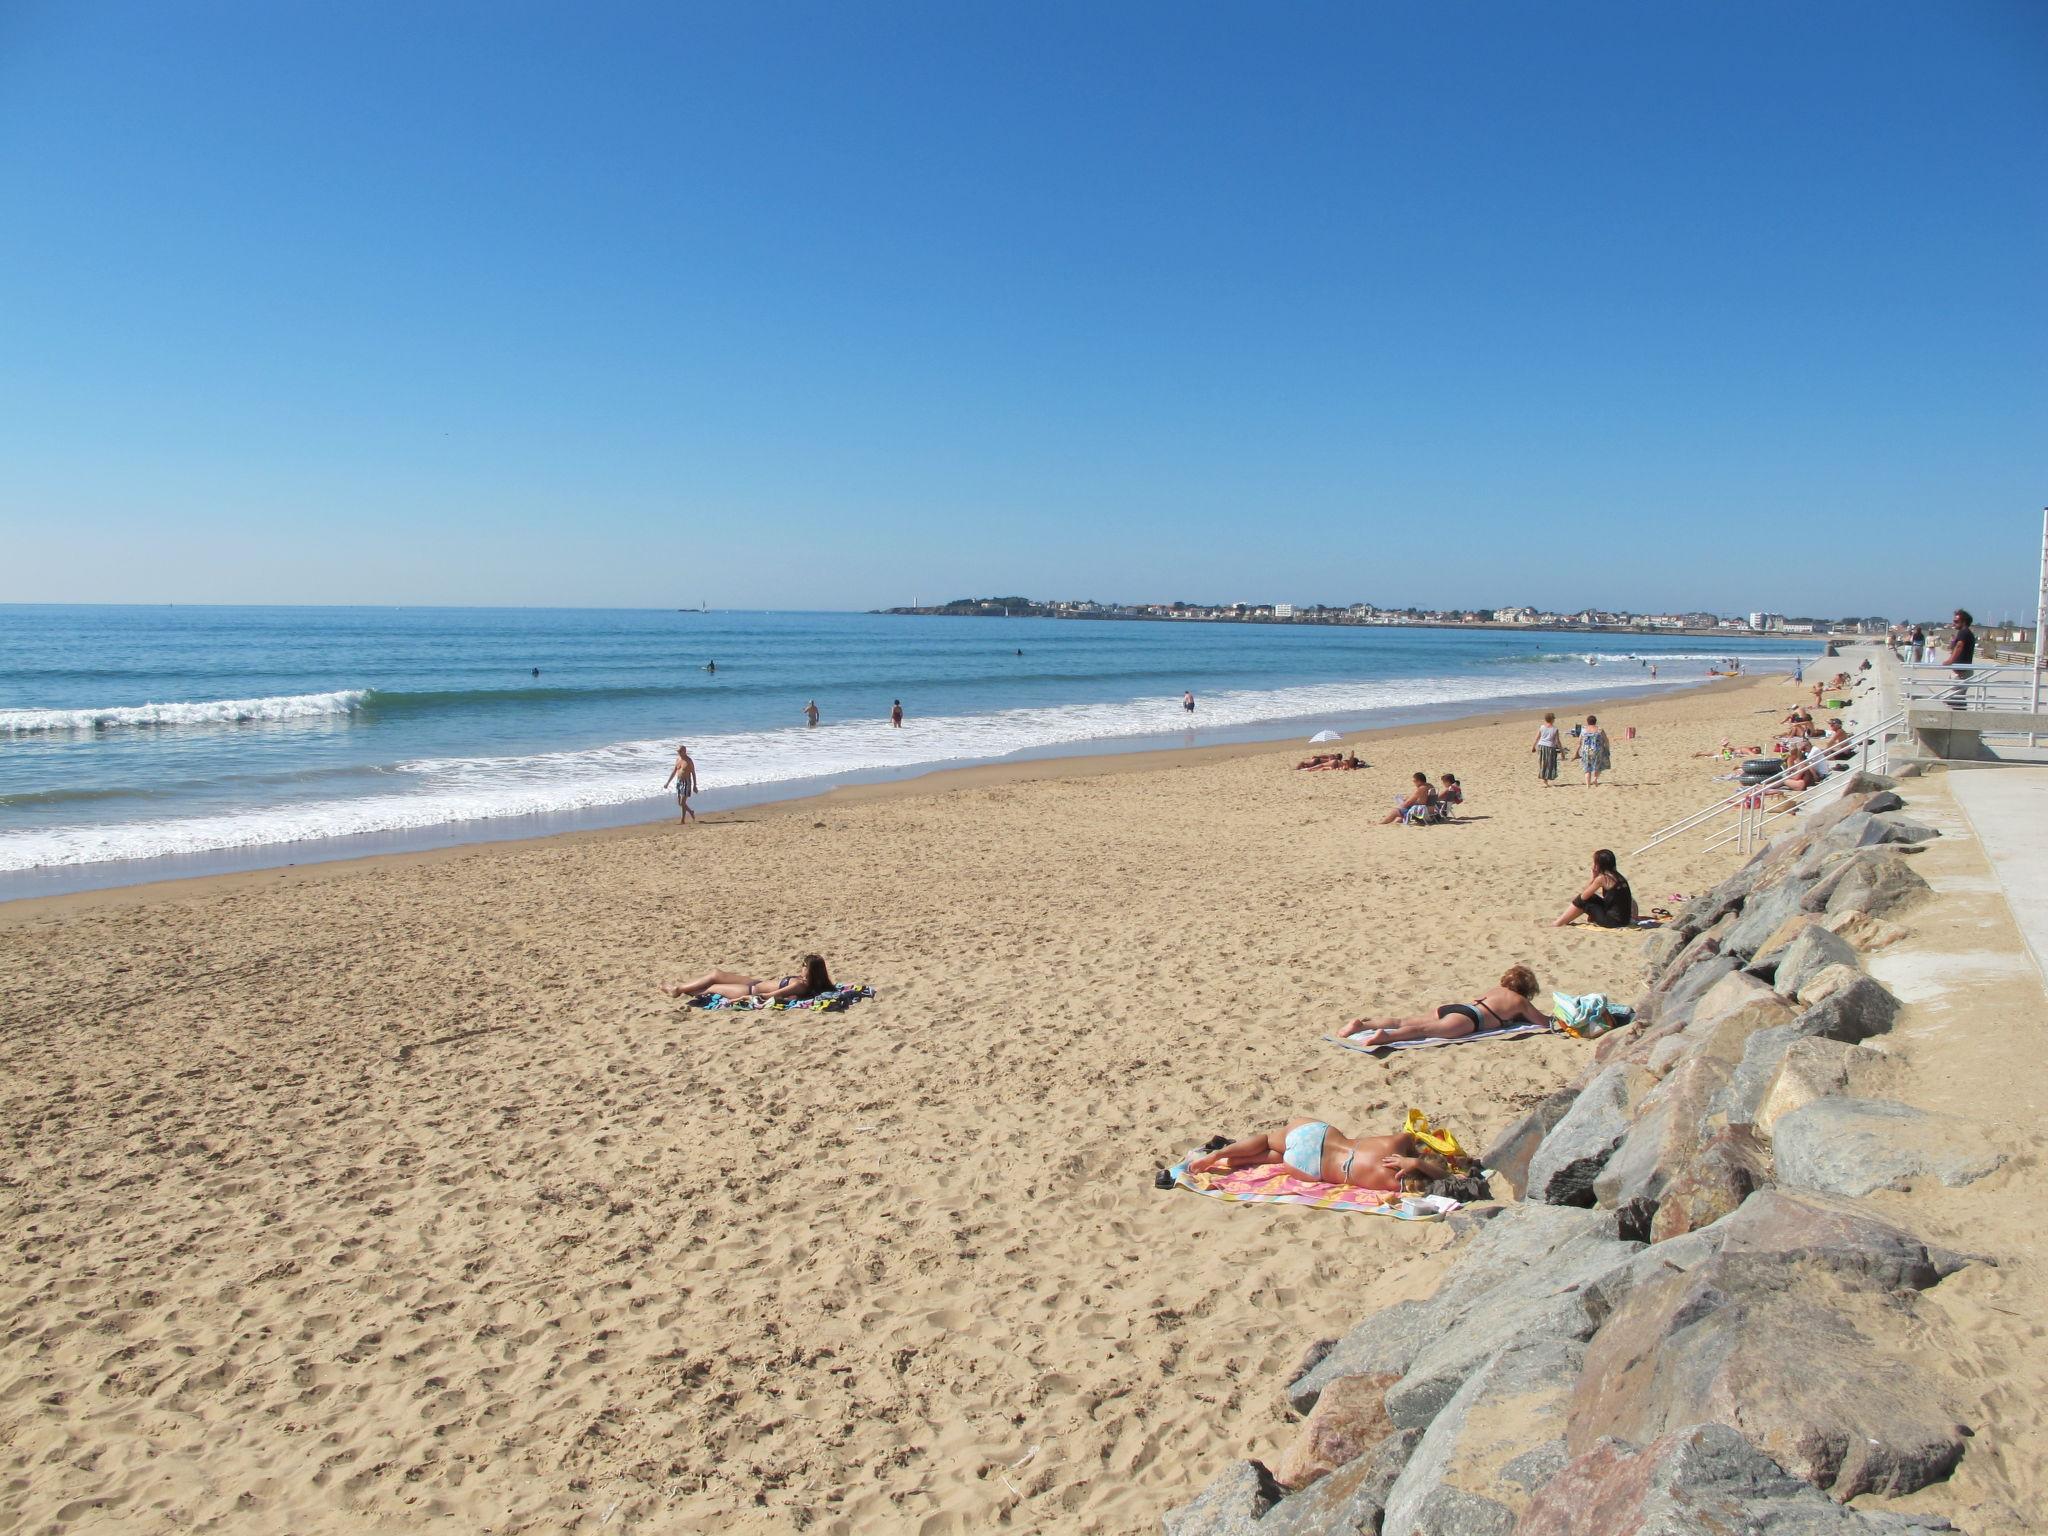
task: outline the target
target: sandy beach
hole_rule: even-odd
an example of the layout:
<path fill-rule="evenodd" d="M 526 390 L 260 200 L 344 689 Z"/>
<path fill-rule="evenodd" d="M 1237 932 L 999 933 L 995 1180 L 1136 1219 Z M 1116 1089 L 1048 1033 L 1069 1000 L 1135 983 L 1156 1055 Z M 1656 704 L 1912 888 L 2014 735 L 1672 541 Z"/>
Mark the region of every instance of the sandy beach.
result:
<path fill-rule="evenodd" d="M 1152 1188 L 1152 1170 L 1195 1143 L 1314 1113 L 1350 1131 L 1392 1130 L 1412 1104 L 1477 1144 L 1583 1065 L 1590 1046 L 1561 1037 L 1368 1059 L 1319 1038 L 1347 1018 L 1468 998 L 1518 960 L 1557 990 L 1635 992 L 1641 948 L 1629 935 L 1544 927 L 1583 880 L 1591 848 L 1616 847 L 1646 906 L 1697 890 L 1737 862 L 1684 840 L 1633 863 L 1627 851 L 1716 792 L 1705 749 L 1760 737 L 1797 695 L 1789 680 L 1757 679 L 1609 706 L 1615 769 L 1601 788 L 1539 786 L 1529 750 L 1537 712 L 1354 738 L 1370 772 L 1297 774 L 1300 745 L 1010 765 L 661 826 L 104 893 L 0 907 L 0 1121 L 6 1132 L 0 1522 L 21 1530 L 403 1530 L 446 1516 L 475 1531 L 1141 1531 L 1233 1456 L 1276 1454 L 1288 1431 L 1276 1384 L 1307 1342 L 1343 1328 L 1375 1299 L 1427 1292 L 1447 1229 L 1294 1209 L 1238 1209 Z M 779 974 L 809 948 L 880 995 L 841 1016 L 697 1014 L 658 995 L 654 982 L 720 964 Z M 1471 794 L 1464 824 L 1420 830 L 1374 825 L 1414 770 L 1458 772 Z"/>

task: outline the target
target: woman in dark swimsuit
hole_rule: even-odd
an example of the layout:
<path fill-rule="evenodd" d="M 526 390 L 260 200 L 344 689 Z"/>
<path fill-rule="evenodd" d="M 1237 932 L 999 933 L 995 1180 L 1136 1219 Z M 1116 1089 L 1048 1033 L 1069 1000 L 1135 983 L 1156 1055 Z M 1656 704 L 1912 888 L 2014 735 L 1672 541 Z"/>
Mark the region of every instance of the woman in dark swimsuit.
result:
<path fill-rule="evenodd" d="M 1520 1022 L 1549 1025 L 1552 1019 L 1535 1008 L 1532 1000 L 1539 988 L 1536 976 L 1526 965 L 1516 965 L 1506 971 L 1497 985 L 1469 1003 L 1450 1003 L 1439 1006 L 1433 1014 L 1410 1018 L 1355 1019 L 1340 1028 L 1339 1036 L 1354 1038 L 1367 1047 L 1419 1039 L 1455 1039 L 1482 1029 L 1496 1029 Z"/>
<path fill-rule="evenodd" d="M 1570 926 L 1583 916 L 1595 926 L 1613 929 L 1633 926 L 1638 917 L 1636 905 L 1629 883 L 1619 874 L 1614 853 L 1607 849 L 1599 849 L 1593 854 L 1592 879 L 1552 925 L 1558 927 Z"/>
<path fill-rule="evenodd" d="M 715 970 L 691 981 L 663 985 L 660 990 L 674 998 L 710 995 L 731 999 L 757 999 L 763 1001 L 795 1001 L 809 998 L 833 989 L 834 985 L 823 958 L 815 954 L 806 954 L 800 958 L 798 973 L 775 979 L 760 978 L 733 971 Z"/>

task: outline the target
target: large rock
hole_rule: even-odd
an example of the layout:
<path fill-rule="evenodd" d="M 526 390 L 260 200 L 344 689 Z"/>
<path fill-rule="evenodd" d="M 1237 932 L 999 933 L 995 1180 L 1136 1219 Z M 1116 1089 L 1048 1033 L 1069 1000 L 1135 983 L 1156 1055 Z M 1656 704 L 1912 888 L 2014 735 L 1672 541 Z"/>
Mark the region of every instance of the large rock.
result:
<path fill-rule="evenodd" d="M 1654 1247 L 1710 1226 L 1739 1209 L 1751 1194 L 1769 1183 L 1766 1156 L 1749 1127 L 1726 1127 L 1716 1132 L 1691 1156 L 1664 1188 L 1647 1232 Z"/>
<path fill-rule="evenodd" d="M 1629 1128 L 1632 1082 L 1647 1075 L 1630 1064 L 1618 1062 L 1601 1069 L 1583 1089 L 1559 1122 L 1544 1138 L 1529 1162 L 1526 1198 L 1554 1205 L 1591 1206 L 1594 1180 Z"/>
<path fill-rule="evenodd" d="M 1729 1063 L 1711 1056 L 1697 1054 L 1683 1062 L 1646 1094 L 1622 1141 L 1593 1182 L 1596 1204 L 1616 1211 L 1623 1234 L 1636 1237 L 1645 1235 L 1666 1187 L 1681 1173 L 1702 1143 L 1702 1125 L 1714 1098 L 1733 1073 Z"/>
<path fill-rule="evenodd" d="M 1831 965 L 1859 966 L 1856 951 L 1848 941 L 1818 923 L 1810 923 L 1778 958 L 1772 978 L 1773 988 L 1787 996 L 1796 996 L 1805 982 Z"/>
<path fill-rule="evenodd" d="M 1333 1381 L 1352 1375 L 1404 1374 L 1416 1355 L 1441 1327 L 1440 1311 L 1431 1301 L 1406 1300 L 1384 1307 L 1368 1315 L 1287 1388 L 1287 1401 L 1294 1411 L 1305 1416 L 1312 1410 L 1323 1389 Z"/>
<path fill-rule="evenodd" d="M 1386 1439 L 1393 1429 L 1385 1411 L 1385 1394 L 1400 1378 L 1390 1372 L 1337 1378 L 1326 1387 L 1272 1473 L 1283 1488 L 1300 1489 L 1335 1471 Z"/>
<path fill-rule="evenodd" d="M 1888 1100 L 1822 1097 L 1782 1117 L 1773 1128 L 1773 1145 L 1780 1182 L 1853 1198 L 1881 1189 L 1904 1189 L 1933 1178 L 1952 1188 L 1977 1181 L 2003 1164 L 2006 1156 L 1985 1142 L 1983 1128 L 1968 1120 L 1931 1113 Z"/>
<path fill-rule="evenodd" d="M 1853 909 L 1822 918 L 1825 926 L 1847 940 L 1861 953 L 1869 953 L 1885 948 L 1906 936 L 1907 930 L 1899 924 Z"/>
<path fill-rule="evenodd" d="M 1756 953 L 1787 920 L 1799 913 L 1809 883 L 1787 875 L 1775 884 L 1755 891 L 1744 905 L 1740 917 L 1721 942 L 1721 954 L 1736 956 L 1746 961 Z"/>
<path fill-rule="evenodd" d="M 1468 1532 L 1511 1532 L 1534 1491 L 1565 1461 L 1566 1412 L 1584 1357 L 1583 1345 L 1569 1340 L 1540 1338 L 1507 1346 L 1475 1370 L 1432 1421 L 1388 1497 L 1382 1536 L 1461 1536 Z"/>
<path fill-rule="evenodd" d="M 1386 1402 L 1389 1419 L 1400 1428 L 1426 1428 L 1476 1369 L 1509 1345 L 1547 1339 L 1579 1343 L 1593 1336 L 1633 1283 L 1641 1243 L 1618 1239 L 1612 1215 L 1524 1203 L 1484 1227 L 1463 1254 L 1434 1299 L 1442 1327 L 1415 1355 L 1400 1383 L 1388 1391 Z"/>
<path fill-rule="evenodd" d="M 1691 1054 L 1711 1057 L 1732 1066 L 1740 1061 L 1749 1038 L 1759 1031 L 1792 1022 L 1797 1012 L 1767 983 L 1745 972 L 1734 972 L 1721 978 L 1696 1003 L 1685 1036 Z"/>
<path fill-rule="evenodd" d="M 1195 1499 L 1162 1517 L 1165 1536 L 1264 1536 L 1265 1529 L 1259 1519 L 1280 1500 L 1281 1490 L 1261 1463 L 1254 1461 L 1237 1462 L 1211 1482 Z"/>
<path fill-rule="evenodd" d="M 1575 1456 L 1589 1452 L 1606 1436 L 1640 1445 L 1704 1421 L 1728 1424 L 1788 1470 L 1843 1501 L 1864 1493 L 1906 1493 L 1948 1476 L 1962 1456 L 1967 1434 L 1941 1402 L 1941 1384 L 1909 1363 L 1916 1337 L 1926 1329 L 1910 1294 L 1881 1289 L 1819 1261 L 1747 1262 L 1724 1247 L 1720 1254 L 1692 1269 L 1642 1281 L 1591 1343 L 1570 1410 L 1568 1442 Z"/>
<path fill-rule="evenodd" d="M 1648 1021 L 1661 1025 L 1674 1021 L 1682 1023 L 1690 1018 L 1692 1008 L 1700 997 L 1725 976 L 1741 969 L 1742 961 L 1736 955 L 1715 953 L 1707 956 L 1681 971 L 1664 991 L 1652 995 Z"/>
<path fill-rule="evenodd" d="M 1808 913 L 1802 909 L 1786 919 L 1758 949 L 1750 961 L 1749 970 L 1754 974 L 1768 979 L 1774 972 L 1779 959 L 1788 945 L 1809 927 L 1823 920 L 1816 914 Z"/>
<path fill-rule="evenodd" d="M 1859 769 L 1853 771 L 1842 785 L 1841 793 L 1846 796 L 1882 791 L 1894 791 L 1897 786 L 1897 779 L 1881 774 Z"/>
<path fill-rule="evenodd" d="M 1867 976 L 1862 976 L 1795 1017 L 1790 1023 L 1761 1030 L 1750 1036 L 1732 1079 L 1716 1100 L 1711 1114 L 1723 1124 L 1753 1124 L 1792 1044 L 1802 1038 L 1828 1038 L 1851 1044 L 1890 1030 L 1900 1007 L 1892 994 Z"/>
<path fill-rule="evenodd" d="M 1834 916 L 1847 911 L 1862 911 L 1874 916 L 1888 916 L 1912 903 L 1931 889 L 1895 849 L 1882 848 L 1861 852 L 1843 859 L 1807 890 L 1801 902 L 1805 910 Z"/>
<path fill-rule="evenodd" d="M 1821 840 L 1823 844 L 1842 850 L 1875 847 L 1893 843 L 1918 843 L 1931 840 L 1941 835 L 1933 828 L 1894 817 L 1876 815 L 1865 809 L 1845 817 L 1827 832 Z"/>
<path fill-rule="evenodd" d="M 1256 1528 L 1258 1536 L 1378 1536 L 1389 1494 L 1422 1435 L 1420 1430 L 1396 1431 L 1375 1447 L 1299 1493 L 1288 1496 L 1266 1514 Z"/>
<path fill-rule="evenodd" d="M 1665 1017 L 1669 1011 L 1667 999 L 1693 969 L 1717 956 L 1726 935 L 1735 925 L 1737 918 L 1732 912 L 1690 938 L 1653 976 L 1638 1009 L 1638 1024 L 1646 1024 Z"/>
<path fill-rule="evenodd" d="M 1803 1008 L 1814 1007 L 1838 993 L 1854 987 L 1863 973 L 1858 965 L 1844 963 L 1833 963 L 1802 979 L 1795 994 L 1795 1001 Z"/>
<path fill-rule="evenodd" d="M 1550 1094 L 1495 1140 L 1482 1155 L 1481 1165 L 1507 1182 L 1515 1201 L 1524 1198 L 1530 1161 L 1544 1138 L 1564 1116 L 1578 1095 L 1577 1087 L 1567 1087 Z"/>
<path fill-rule="evenodd" d="M 1343 1376 L 1376 1372 L 1402 1374 L 1402 1382 L 1387 1394 L 1387 1413 L 1397 1427 L 1423 1429 L 1474 1369 L 1504 1345 L 1523 1335 L 1587 1339 L 1612 1310 L 1630 1280 L 1629 1265 L 1643 1245 L 1618 1239 L 1613 1214 L 1530 1203 L 1512 1206 L 1481 1226 L 1456 1254 L 1435 1294 L 1426 1302 L 1402 1302 L 1369 1316 L 1287 1389 L 1289 1406 L 1307 1415 L 1326 1386 Z"/>
<path fill-rule="evenodd" d="M 1953 1530 L 1949 1523 L 1934 1517 L 1871 1515 L 1843 1507 L 1786 1470 L 1728 1426 L 1694 1423 L 1660 1437 L 1641 1449 L 1605 1438 L 1569 1462 L 1533 1500 L 1517 1529 L 1517 1536 L 1812 1536 L 1878 1536 L 1882 1533 Z"/>
<path fill-rule="evenodd" d="M 1756 1125 L 1766 1134 L 1771 1134 L 1779 1120 L 1819 1099 L 1836 1096 L 1875 1097 L 1873 1090 L 1890 1077 L 1892 1064 L 1872 1049 L 1822 1038 L 1796 1040 L 1786 1052 L 1778 1072 L 1757 1114 Z"/>
<path fill-rule="evenodd" d="M 1927 1245 L 1908 1231 L 1873 1214 L 1868 1206 L 1811 1192 L 1774 1189 L 1756 1194 L 1728 1218 L 1692 1236 L 1711 1253 L 1744 1270 L 1781 1271 L 1794 1266 L 1813 1265 L 1866 1286 L 1896 1292 L 1927 1290 L 1966 1265 L 1966 1257 Z M 1681 1268 L 1697 1267 L 1697 1254 L 1676 1263 Z"/>

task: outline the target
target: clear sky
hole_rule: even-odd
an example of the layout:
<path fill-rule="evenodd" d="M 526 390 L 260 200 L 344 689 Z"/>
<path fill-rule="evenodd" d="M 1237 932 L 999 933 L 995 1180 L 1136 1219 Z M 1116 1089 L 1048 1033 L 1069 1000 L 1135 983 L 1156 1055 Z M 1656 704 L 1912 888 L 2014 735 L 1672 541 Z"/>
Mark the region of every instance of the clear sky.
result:
<path fill-rule="evenodd" d="M 870 607 L 993 592 L 1154 599 L 1708 607 L 1846 613 L 2031 612 L 2048 465 L 2048 4 L 1220 4 L 550 3 L 0 2 L 0 599 Z"/>

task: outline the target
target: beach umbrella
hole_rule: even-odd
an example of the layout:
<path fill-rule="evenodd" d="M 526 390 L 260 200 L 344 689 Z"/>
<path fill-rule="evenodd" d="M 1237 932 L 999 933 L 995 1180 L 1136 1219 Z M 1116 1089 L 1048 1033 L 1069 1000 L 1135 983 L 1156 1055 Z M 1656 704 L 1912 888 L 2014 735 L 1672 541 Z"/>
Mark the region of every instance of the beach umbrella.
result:
<path fill-rule="evenodd" d="M 1309 738 L 1311 744 L 1334 742 L 1341 740 L 1339 733 L 1326 729 Z"/>

